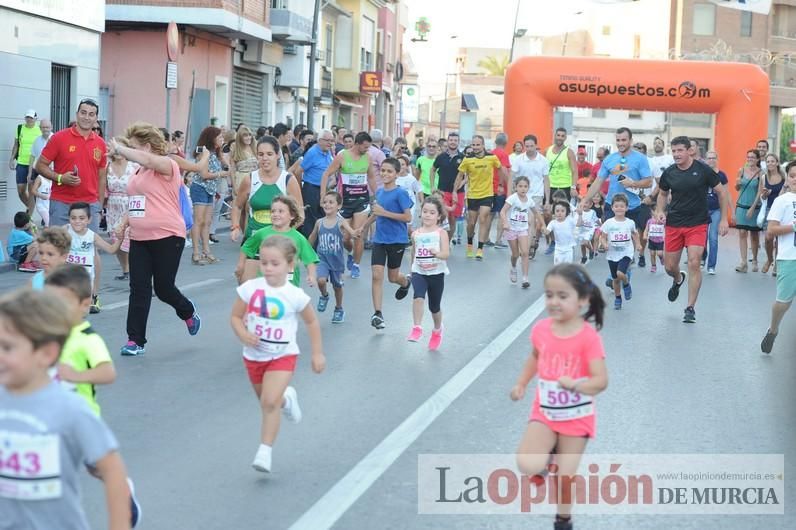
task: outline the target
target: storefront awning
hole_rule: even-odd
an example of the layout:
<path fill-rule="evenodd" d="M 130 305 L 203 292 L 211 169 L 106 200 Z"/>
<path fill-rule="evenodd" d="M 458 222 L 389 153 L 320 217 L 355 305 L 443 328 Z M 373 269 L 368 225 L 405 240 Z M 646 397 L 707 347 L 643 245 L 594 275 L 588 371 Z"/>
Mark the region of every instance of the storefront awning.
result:
<path fill-rule="evenodd" d="M 334 98 L 336 104 L 337 102 L 340 106 L 351 107 L 349 108 L 360 109 L 364 107 L 354 99 L 349 97 L 337 94 Z"/>

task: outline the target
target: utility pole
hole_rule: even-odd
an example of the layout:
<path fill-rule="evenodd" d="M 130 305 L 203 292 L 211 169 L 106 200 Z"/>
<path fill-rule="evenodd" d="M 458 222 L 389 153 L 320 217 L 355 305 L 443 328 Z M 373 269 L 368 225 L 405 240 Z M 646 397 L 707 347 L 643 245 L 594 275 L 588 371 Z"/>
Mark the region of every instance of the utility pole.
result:
<path fill-rule="evenodd" d="M 315 0 L 314 7 L 312 30 L 310 46 L 309 74 L 308 87 L 307 110 L 307 128 L 314 131 L 314 110 L 315 97 L 314 93 L 315 89 L 315 72 L 317 48 L 317 37 L 320 13 L 320 0 Z"/>

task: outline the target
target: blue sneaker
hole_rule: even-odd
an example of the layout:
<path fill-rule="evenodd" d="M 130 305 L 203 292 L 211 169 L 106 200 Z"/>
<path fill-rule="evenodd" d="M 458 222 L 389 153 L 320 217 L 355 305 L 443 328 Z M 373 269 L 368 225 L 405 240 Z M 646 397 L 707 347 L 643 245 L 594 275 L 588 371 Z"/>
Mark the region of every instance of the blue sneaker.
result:
<path fill-rule="evenodd" d="M 632 290 L 631 285 L 629 282 L 623 286 L 623 288 L 624 296 L 626 300 L 630 300 L 632 297 Z"/>
<path fill-rule="evenodd" d="M 196 311 L 196 305 L 191 301 L 194 308 L 194 314 L 189 318 L 184 321 L 188 329 L 188 331 L 191 336 L 195 336 L 199 332 L 201 325 L 201 320 L 199 316 Z"/>
<path fill-rule="evenodd" d="M 354 263 L 352 254 L 348 254 L 347 259 L 347 265 L 346 265 L 348 270 L 351 271 L 353 267 Z"/>
<path fill-rule="evenodd" d="M 337 307 L 334 309 L 333 316 L 331 321 L 333 324 L 342 323 L 343 323 L 345 318 L 345 311 L 341 308 Z"/>
<path fill-rule="evenodd" d="M 329 300 L 329 296 L 327 295 L 319 297 L 317 307 L 317 311 L 319 312 L 323 312 L 326 310 Z"/>
<path fill-rule="evenodd" d="M 360 277 L 360 267 L 357 263 L 353 263 L 351 267 L 351 277 L 352 279 L 356 279 Z"/>
<path fill-rule="evenodd" d="M 620 297 L 615 297 L 614 309 L 617 310 L 621 310 L 622 308 L 622 298 Z"/>
<path fill-rule="evenodd" d="M 554 253 L 555 249 L 555 243 L 554 241 L 550 243 L 544 253 L 546 255 L 551 255 Z"/>
<path fill-rule="evenodd" d="M 133 341 L 129 341 L 121 348 L 120 353 L 123 356 L 136 356 L 141 355 L 145 353 L 145 348 L 142 346 L 140 346 Z"/>

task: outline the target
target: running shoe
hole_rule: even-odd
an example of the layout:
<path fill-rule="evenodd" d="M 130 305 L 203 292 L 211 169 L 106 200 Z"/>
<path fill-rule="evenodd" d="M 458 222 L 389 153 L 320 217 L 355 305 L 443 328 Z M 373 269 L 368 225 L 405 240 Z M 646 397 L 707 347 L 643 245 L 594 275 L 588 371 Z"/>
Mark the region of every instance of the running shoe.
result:
<path fill-rule="evenodd" d="M 626 300 L 630 300 L 632 297 L 632 290 L 631 285 L 629 282 L 623 286 L 623 290 L 624 294 Z"/>
<path fill-rule="evenodd" d="M 621 310 L 622 308 L 622 298 L 620 297 L 615 297 L 614 309 L 617 310 Z"/>
<path fill-rule="evenodd" d="M 347 259 L 347 263 L 346 265 L 348 270 L 351 271 L 353 268 L 354 263 L 354 259 L 352 254 L 348 254 Z"/>
<path fill-rule="evenodd" d="M 101 304 L 98 295 L 93 295 L 92 298 L 92 302 L 89 309 L 89 313 L 92 314 L 96 314 L 100 312 L 101 310 Z"/>
<path fill-rule="evenodd" d="M 38 271 L 32 266 L 34 265 L 30 262 L 25 262 L 23 263 L 18 265 L 17 270 L 20 272 L 29 272 L 33 273 Z"/>
<path fill-rule="evenodd" d="M 522 286 L 523 289 L 528 289 L 530 286 L 530 284 L 527 278 L 524 278 L 521 286 Z"/>
<path fill-rule="evenodd" d="M 131 517 L 130 524 L 131 528 L 135 528 L 141 520 L 142 516 L 142 510 L 139 502 L 135 495 L 135 489 L 133 481 L 128 477 L 127 481 L 130 492 L 130 503 Z"/>
<path fill-rule="evenodd" d="M 398 300 L 403 300 L 407 295 L 411 286 L 411 273 L 406 275 L 407 284 L 398 288 L 395 294 L 395 298 Z"/>
<path fill-rule="evenodd" d="M 326 309 L 329 301 L 329 297 L 330 296 L 326 295 L 324 296 L 320 296 L 318 300 L 317 307 L 317 311 L 320 312 L 324 312 Z"/>
<path fill-rule="evenodd" d="M 351 277 L 352 279 L 356 279 L 360 278 L 361 273 L 359 264 L 353 263 L 351 269 Z"/>
<path fill-rule="evenodd" d="M 695 310 L 693 306 L 687 306 L 684 312 L 683 321 L 685 323 L 696 323 L 696 319 Z"/>
<path fill-rule="evenodd" d="M 497 249 L 504 249 L 508 248 L 508 245 L 502 241 L 499 241 L 493 245 Z"/>
<path fill-rule="evenodd" d="M 294 387 L 288 386 L 283 394 L 284 402 L 282 410 L 286 418 L 289 421 L 293 423 L 299 423 L 302 418 L 302 413 L 299 404 L 296 391 Z"/>
<path fill-rule="evenodd" d="M 422 336 L 423 332 L 421 326 L 413 326 L 407 338 L 407 341 L 414 342 L 418 342 Z"/>
<path fill-rule="evenodd" d="M 518 271 L 515 269 L 510 269 L 510 279 L 511 283 L 517 283 L 518 279 Z"/>
<path fill-rule="evenodd" d="M 272 464 L 272 447 L 262 444 L 259 447 L 252 465 L 254 469 L 261 472 L 270 473 Z"/>
<path fill-rule="evenodd" d="M 191 336 L 195 336 L 199 332 L 201 325 L 201 320 L 199 316 L 196 311 L 196 305 L 191 302 L 194 308 L 194 314 L 189 318 L 185 320 L 188 331 Z"/>
<path fill-rule="evenodd" d="M 638 259 L 638 266 L 642 268 L 643 268 L 646 266 L 646 262 L 645 257 L 644 255 L 640 255 Z"/>
<path fill-rule="evenodd" d="M 586 256 L 583 256 L 581 259 L 581 264 L 585 265 L 587 263 L 588 259 Z"/>
<path fill-rule="evenodd" d="M 478 248 L 476 252 L 475 259 L 478 261 L 483 261 L 484 253 L 482 248 Z"/>
<path fill-rule="evenodd" d="M 345 311 L 341 308 L 335 308 L 333 314 L 331 322 L 334 324 L 341 323 L 343 323 L 345 319 Z"/>
<path fill-rule="evenodd" d="M 681 286 L 682 286 L 686 279 L 686 273 L 683 271 L 681 271 L 681 280 L 679 283 L 674 281 L 668 292 L 668 301 L 673 302 L 677 300 Z"/>
<path fill-rule="evenodd" d="M 124 281 L 129 280 L 129 272 L 123 272 L 123 273 L 114 277 L 115 281 L 116 280 Z"/>
<path fill-rule="evenodd" d="M 375 313 L 371 318 L 371 324 L 374 328 L 379 329 L 384 329 L 386 326 L 385 321 L 383 317 L 380 313 Z"/>
<path fill-rule="evenodd" d="M 488 241 L 484 242 L 484 246 L 493 247 L 495 246 L 495 242 L 494 244 L 491 240 L 486 240 Z"/>
<path fill-rule="evenodd" d="M 552 255 L 555 249 L 555 242 L 551 242 L 548 246 L 544 253 L 546 255 Z"/>
<path fill-rule="evenodd" d="M 657 267 L 655 263 L 651 264 L 650 271 L 652 273 L 656 273 L 657 271 Z"/>
<path fill-rule="evenodd" d="M 773 348 L 774 343 L 777 335 L 776 333 L 772 333 L 769 328 L 761 343 L 761 350 L 763 353 L 770 354 Z"/>
<path fill-rule="evenodd" d="M 434 351 L 438 350 L 441 344 L 442 340 L 442 334 L 443 332 L 441 327 L 439 330 L 432 330 L 431 336 L 428 345 L 428 349 Z"/>
<path fill-rule="evenodd" d="M 707 271 L 709 275 L 715 275 L 716 273 L 715 268 L 711 267 L 709 267 Z"/>
<path fill-rule="evenodd" d="M 129 341 L 121 348 L 120 353 L 123 356 L 136 356 L 144 354 L 145 350 L 144 346 L 140 346 L 133 341 Z"/>
<path fill-rule="evenodd" d="M 468 244 L 467 246 L 466 253 L 466 257 L 469 258 L 474 258 L 475 256 L 472 244 Z"/>

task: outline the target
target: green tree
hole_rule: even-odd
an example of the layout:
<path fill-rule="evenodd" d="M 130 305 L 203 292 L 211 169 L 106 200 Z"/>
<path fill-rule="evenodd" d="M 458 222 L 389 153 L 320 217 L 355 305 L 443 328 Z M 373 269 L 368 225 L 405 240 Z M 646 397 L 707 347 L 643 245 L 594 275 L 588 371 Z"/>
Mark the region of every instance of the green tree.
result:
<path fill-rule="evenodd" d="M 488 56 L 478 62 L 477 66 L 487 72 L 487 75 L 500 76 L 504 76 L 509 64 L 508 56 L 495 57 L 493 56 Z"/>
<path fill-rule="evenodd" d="M 780 151 L 780 161 L 783 162 L 789 161 L 793 156 L 790 150 L 790 143 L 793 138 L 794 140 L 794 119 L 792 114 L 785 114 L 782 119 L 781 125 L 780 146 L 779 153 Z"/>

